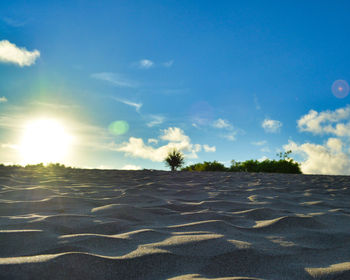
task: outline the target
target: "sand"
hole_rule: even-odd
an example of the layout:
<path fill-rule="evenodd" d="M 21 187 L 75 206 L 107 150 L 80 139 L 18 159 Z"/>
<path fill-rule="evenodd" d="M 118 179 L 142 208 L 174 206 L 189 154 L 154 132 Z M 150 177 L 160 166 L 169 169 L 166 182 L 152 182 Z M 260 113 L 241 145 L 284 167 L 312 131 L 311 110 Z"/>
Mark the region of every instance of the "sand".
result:
<path fill-rule="evenodd" d="M 279 279 L 350 279 L 350 176 L 319 176 L 271 174 L 202 172 L 122 171 L 92 170 L 67 170 L 63 172 L 30 172 L 23 169 L 1 169 L 0 174 L 0 279 Z"/>

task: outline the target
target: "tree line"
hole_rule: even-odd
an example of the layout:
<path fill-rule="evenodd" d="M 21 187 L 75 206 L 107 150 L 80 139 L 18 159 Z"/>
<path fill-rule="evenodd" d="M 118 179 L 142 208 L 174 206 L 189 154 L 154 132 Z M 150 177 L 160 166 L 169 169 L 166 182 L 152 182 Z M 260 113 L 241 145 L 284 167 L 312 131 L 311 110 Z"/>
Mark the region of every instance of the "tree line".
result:
<path fill-rule="evenodd" d="M 283 153 L 276 154 L 279 156 L 279 160 L 274 160 L 266 159 L 262 161 L 254 160 L 247 160 L 243 162 L 238 162 L 234 160 L 231 161 L 231 166 L 227 167 L 223 164 L 217 161 L 210 162 L 206 161 L 202 163 L 198 163 L 183 167 L 185 162 L 184 159 L 184 155 L 178 150 L 175 149 L 169 152 L 165 160 L 166 165 L 170 167 L 172 171 L 180 169 L 182 171 L 213 171 L 236 172 L 257 172 L 280 173 L 286 173 L 301 174 L 300 164 L 289 157 L 292 151 L 288 151 Z"/>

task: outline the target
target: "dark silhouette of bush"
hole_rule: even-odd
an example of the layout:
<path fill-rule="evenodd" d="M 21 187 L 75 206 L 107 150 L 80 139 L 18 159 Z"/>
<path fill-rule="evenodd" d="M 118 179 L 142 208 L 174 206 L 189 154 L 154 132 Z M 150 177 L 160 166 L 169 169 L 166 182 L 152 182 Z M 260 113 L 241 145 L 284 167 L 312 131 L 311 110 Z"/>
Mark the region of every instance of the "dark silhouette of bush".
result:
<path fill-rule="evenodd" d="M 43 163 L 40 163 L 36 164 L 27 164 L 24 168 L 27 170 L 40 170 L 45 168 L 45 165 Z"/>
<path fill-rule="evenodd" d="M 182 153 L 176 149 L 172 149 L 174 150 L 170 151 L 165 159 L 165 164 L 171 168 L 171 171 L 174 171 L 178 169 L 176 168 L 180 168 L 183 166 L 184 162 L 184 157 Z"/>
<path fill-rule="evenodd" d="M 204 161 L 206 162 L 194 164 L 186 167 L 181 170 L 186 171 L 229 171 L 229 169 L 223 165 L 223 164 L 216 161 L 210 162 L 208 162 Z"/>
<path fill-rule="evenodd" d="M 64 165 L 65 164 L 55 163 L 49 163 L 46 167 L 46 168 L 55 170 L 70 169 L 72 168 Z"/>
<path fill-rule="evenodd" d="M 220 171 L 243 172 L 255 172 L 278 173 L 286 173 L 301 174 L 300 164 L 289 157 L 292 151 L 287 151 L 287 152 L 276 154 L 279 156 L 280 160 L 271 160 L 267 159 L 263 161 L 253 160 L 249 160 L 242 162 L 237 162 L 232 159 L 230 168 L 225 167 L 224 165 L 216 161 L 210 162 L 199 163 L 188 166 L 182 169 L 184 171 Z"/>
<path fill-rule="evenodd" d="M 64 165 L 65 164 L 57 163 L 49 163 L 45 165 L 44 163 L 40 163 L 36 164 L 28 164 L 23 168 L 30 169 L 69 169 L 72 168 Z"/>
<path fill-rule="evenodd" d="M 300 169 L 299 163 L 289 159 L 271 160 L 267 159 L 261 162 L 254 160 L 248 160 L 244 162 L 237 162 L 233 161 L 229 170 L 233 172 L 257 172 L 280 173 L 289 173 L 300 174 L 302 173 Z"/>
<path fill-rule="evenodd" d="M 66 166 L 62 164 L 58 163 L 49 163 L 45 165 L 44 163 L 41 163 L 37 164 L 29 164 L 24 167 L 24 170 L 28 172 L 39 173 L 49 173 L 62 174 L 72 169 L 72 167 Z"/>

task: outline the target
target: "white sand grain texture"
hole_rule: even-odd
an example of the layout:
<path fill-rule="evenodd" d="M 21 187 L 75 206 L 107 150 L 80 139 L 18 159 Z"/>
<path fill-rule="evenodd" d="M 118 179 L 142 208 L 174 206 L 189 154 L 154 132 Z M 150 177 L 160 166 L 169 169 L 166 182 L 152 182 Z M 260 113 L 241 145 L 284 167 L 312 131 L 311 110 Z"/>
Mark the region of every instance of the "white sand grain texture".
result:
<path fill-rule="evenodd" d="M 350 176 L 329 176 L 212 172 L 122 171 L 69 169 L 55 172 L 49 171 L 31 172 L 21 168 L 0 170 L 0 279 L 198 279 L 298 279 L 350 279 Z"/>

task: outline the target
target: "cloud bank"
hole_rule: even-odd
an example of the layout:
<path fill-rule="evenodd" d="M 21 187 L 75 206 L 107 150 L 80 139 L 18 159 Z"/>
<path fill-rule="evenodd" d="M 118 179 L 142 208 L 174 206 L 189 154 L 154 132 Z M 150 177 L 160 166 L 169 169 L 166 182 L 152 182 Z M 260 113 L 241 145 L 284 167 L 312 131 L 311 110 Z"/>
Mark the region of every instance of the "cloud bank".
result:
<path fill-rule="evenodd" d="M 10 63 L 15 64 L 21 67 L 33 65 L 35 62 L 40 56 L 40 52 L 37 50 L 29 51 L 25 48 L 21 48 L 12 43 L 7 40 L 3 40 L 1 41 L 0 42 L 0 62 L 6 63 Z"/>
<path fill-rule="evenodd" d="M 144 142 L 141 138 L 130 137 L 128 141 L 121 144 L 115 150 L 123 152 L 127 155 L 140 158 L 147 159 L 157 162 L 162 162 L 165 158 L 170 150 L 174 148 L 179 150 L 184 153 L 186 158 L 198 158 L 197 153 L 202 150 L 202 145 L 198 144 L 192 144 L 190 137 L 185 134 L 183 130 L 177 127 L 169 127 L 168 129 L 164 129 L 158 139 L 168 142 L 167 144 L 158 147 L 154 147 L 146 144 Z M 213 152 L 216 150 L 215 146 L 211 147 L 207 145 L 203 145 L 204 152 Z M 148 143 L 157 144 L 157 140 L 153 139 Z"/>
<path fill-rule="evenodd" d="M 329 138 L 325 144 L 321 145 L 320 144 L 306 143 L 299 145 L 291 140 L 287 145 L 283 146 L 285 150 L 291 150 L 296 153 L 300 154 L 307 159 L 301 163 L 301 168 L 303 173 L 310 174 L 321 174 L 344 175 L 350 175 L 350 160 L 349 155 L 344 148 L 344 143 L 340 139 L 336 138 Z"/>
<path fill-rule="evenodd" d="M 309 113 L 301 117 L 297 122 L 298 127 L 300 131 L 305 132 L 310 132 L 316 135 L 332 134 L 341 137 L 347 136 L 348 138 L 350 135 L 350 107 L 349 105 L 344 108 L 340 108 L 334 111 L 327 110 L 319 113 L 314 110 L 310 110 Z"/>
<path fill-rule="evenodd" d="M 301 155 L 305 159 L 301 164 L 301 168 L 303 172 L 308 174 L 312 173 L 321 174 L 346 175 L 350 175 L 350 106 L 345 106 L 347 107 L 337 109 L 333 111 L 329 110 L 318 112 L 314 110 L 311 110 L 297 121 L 297 126 L 301 132 L 308 132 L 313 134 L 322 136 L 327 135 L 333 135 L 322 144 L 316 144 L 308 142 L 302 144 L 298 144 L 293 141 L 291 141 L 283 147 L 287 150 L 290 150 Z"/>

